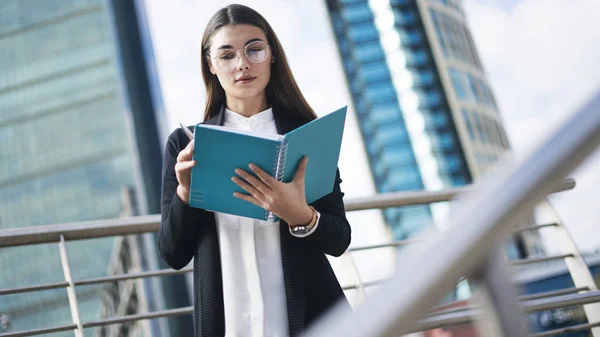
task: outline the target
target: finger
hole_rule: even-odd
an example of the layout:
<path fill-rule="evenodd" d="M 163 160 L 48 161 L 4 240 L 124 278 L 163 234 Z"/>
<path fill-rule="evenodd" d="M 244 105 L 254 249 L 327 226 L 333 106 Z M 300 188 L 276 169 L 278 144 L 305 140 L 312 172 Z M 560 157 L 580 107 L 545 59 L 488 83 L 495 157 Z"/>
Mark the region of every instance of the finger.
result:
<path fill-rule="evenodd" d="M 196 161 L 191 160 L 193 161 L 185 161 L 176 163 L 175 168 L 176 172 L 182 173 L 180 172 L 182 172 L 190 169 L 195 166 L 196 162 Z"/>
<path fill-rule="evenodd" d="M 235 191 L 233 195 L 237 198 L 250 202 L 256 205 L 257 206 L 262 207 L 262 205 L 255 197 L 241 193 Z"/>
<path fill-rule="evenodd" d="M 294 181 L 301 180 L 303 181 L 305 177 L 306 169 L 308 161 L 308 157 L 305 156 L 301 161 L 299 164 L 295 174 Z"/>
<path fill-rule="evenodd" d="M 237 169 L 236 168 L 235 173 L 239 175 L 243 178 L 250 184 L 257 189 L 263 194 L 268 194 L 271 189 L 271 188 L 264 183 L 258 178 L 242 169 Z"/>
<path fill-rule="evenodd" d="M 186 161 L 192 159 L 193 155 L 194 146 L 194 142 L 192 141 L 188 143 L 188 144 L 184 149 L 180 151 L 177 157 L 177 161 L 180 162 Z"/>
<path fill-rule="evenodd" d="M 194 141 L 190 141 L 186 147 L 185 149 L 189 155 L 193 154 L 195 142 Z"/>
<path fill-rule="evenodd" d="M 272 188 L 279 182 L 273 177 L 258 166 L 254 164 L 249 164 L 250 169 L 261 179 L 263 183 Z"/>
<path fill-rule="evenodd" d="M 190 161 L 192 158 L 193 157 L 191 153 L 187 152 L 187 150 L 185 149 L 178 154 L 177 158 L 177 162 L 181 162 Z"/>
<path fill-rule="evenodd" d="M 263 200 L 265 195 L 256 188 L 245 181 L 236 177 L 232 177 L 232 181 L 245 190 L 258 200 Z"/>

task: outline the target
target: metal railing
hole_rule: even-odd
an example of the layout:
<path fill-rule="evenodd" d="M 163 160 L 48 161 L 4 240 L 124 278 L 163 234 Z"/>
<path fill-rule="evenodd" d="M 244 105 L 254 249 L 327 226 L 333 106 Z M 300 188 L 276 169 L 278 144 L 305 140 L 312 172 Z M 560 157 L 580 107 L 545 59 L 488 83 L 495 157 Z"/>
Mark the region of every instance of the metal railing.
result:
<path fill-rule="evenodd" d="M 543 201 L 556 181 L 564 177 L 580 165 L 600 144 L 600 91 L 519 165 L 504 168 L 495 175 L 480 183 L 477 190 L 457 198 L 454 210 L 446 230 L 435 239 L 421 245 L 411 246 L 400 262 L 405 270 L 411 270 L 411 277 L 407 278 L 397 273 L 383 285 L 354 312 L 349 311 L 344 307 L 338 306 L 311 328 L 307 336 L 399 336 L 416 330 L 419 320 L 454 287 L 454 282 L 464 276 L 473 277 L 483 290 L 481 298 L 485 305 L 484 318 L 479 326 L 486 332 L 482 335 L 520 337 L 526 334 L 516 293 L 503 264 L 497 262 L 496 251 L 500 243 L 507 239 L 514 225 L 521 217 Z M 586 312 L 592 333 L 595 337 L 600 335 L 599 327 L 595 327 L 600 321 L 598 303 L 586 304 Z M 592 297 L 598 292 L 587 292 L 584 296 Z M 442 255 L 435 247 L 446 247 Z M 573 259 L 578 260 L 579 256 L 574 255 Z"/>
<path fill-rule="evenodd" d="M 7 229 L 0 231 L 0 248 L 49 243 L 58 243 L 61 251 L 61 262 L 68 265 L 68 254 L 64 243 L 67 241 L 157 232 L 160 226 L 160 215 L 151 215 L 107 220 Z M 433 192 L 400 192 L 381 194 L 373 198 L 355 198 L 344 201 L 348 211 L 354 211 L 375 208 L 396 207 L 448 201 L 457 196 L 475 190 L 471 186 Z M 5 295 L 61 288 L 72 289 L 81 286 L 129 280 L 182 274 L 193 272 L 191 267 L 178 270 L 169 269 L 137 272 L 77 280 L 71 280 L 66 272 L 65 281 L 4 289 L 0 289 L 0 296 Z M 193 311 L 193 307 L 187 307 L 147 313 L 114 317 L 88 322 L 81 322 L 78 316 L 74 316 L 72 324 L 48 328 L 0 334 L 1 337 L 32 336 L 46 333 L 73 330 L 80 334 L 82 329 L 140 320 L 189 314 Z M 351 247 L 349 252 L 422 243 L 434 238 L 412 239 L 375 245 Z M 576 185 L 573 179 L 564 179 L 550 190 L 549 193 L 559 192 L 571 189 Z M 448 323 L 446 315 L 430 316 L 423 327 L 437 325 L 442 326 Z M 343 288 L 347 290 L 379 284 L 383 284 L 387 280 L 380 280 L 356 285 L 348 285 Z M 540 298 L 567 294 L 571 292 L 541 295 Z M 77 303 L 77 297 L 70 291 L 70 302 Z M 528 227 L 527 230 L 551 226 L 556 224 L 546 224 L 535 227 Z M 553 308 L 561 303 L 549 303 L 547 309 Z M 77 306 L 72 306 L 72 312 L 77 312 Z M 474 317 L 468 317 L 469 323 Z M 536 298 L 524 299 L 523 301 L 531 300 Z M 523 227 L 514 230 L 521 231 Z"/>
<path fill-rule="evenodd" d="M 400 242 L 368 247 L 355 247 L 350 250 L 361 250 L 408 244 L 411 251 L 401 261 L 405 269 L 411 270 L 411 278 L 404 278 L 398 274 L 381 284 L 380 289 L 352 313 L 338 306 L 310 329 L 308 336 L 396 336 L 440 326 L 470 322 L 477 317 L 476 323 L 490 335 L 519 337 L 525 334 L 520 313 L 579 304 L 584 306 L 589 323 L 575 329 L 589 329 L 598 337 L 600 292 L 596 291 L 588 271 L 585 275 L 585 263 L 571 240 L 562 240 L 563 254 L 551 258 L 566 259 L 570 271 L 577 279 L 574 289 L 527 299 L 518 298 L 498 253 L 499 244 L 505 240 L 511 231 L 531 230 L 535 228 L 515 229 L 514 225 L 519 218 L 541 202 L 547 207 L 545 197 L 549 194 L 574 187 L 573 180 L 561 180 L 584 160 L 600 142 L 600 95 L 597 95 L 522 164 L 499 171 L 503 173 L 473 186 L 435 192 L 407 192 L 383 194 L 372 197 L 345 200 L 347 211 L 436 203 L 456 199 L 456 206 L 446 230 L 418 245 L 410 245 L 415 242 Z M 0 334 L 1 337 L 30 336 L 51 332 L 74 330 L 76 336 L 83 336 L 83 329 L 145 319 L 191 314 L 191 307 L 116 317 L 82 323 L 78 311 L 78 300 L 74 289 L 78 286 L 191 272 L 190 268 L 178 271 L 160 270 L 82 280 L 72 279 L 65 241 L 157 232 L 159 228 L 159 215 L 119 219 L 0 230 L 0 248 L 45 243 L 58 243 L 65 278 L 63 282 L 0 290 L 2 295 L 66 287 L 73 318 L 73 324 L 42 329 Z M 454 287 L 456 280 L 466 276 L 472 279 L 481 291 L 477 294 L 481 304 L 474 308 L 451 312 L 431 313 L 431 309 Z M 558 228 L 561 235 L 571 238 L 557 219 L 557 223 L 535 226 Z M 446 248 L 443 254 L 432 248 L 440 245 Z M 535 263 L 541 259 L 531 259 L 520 263 Z M 369 285 L 365 283 L 351 286 L 357 288 Z"/>

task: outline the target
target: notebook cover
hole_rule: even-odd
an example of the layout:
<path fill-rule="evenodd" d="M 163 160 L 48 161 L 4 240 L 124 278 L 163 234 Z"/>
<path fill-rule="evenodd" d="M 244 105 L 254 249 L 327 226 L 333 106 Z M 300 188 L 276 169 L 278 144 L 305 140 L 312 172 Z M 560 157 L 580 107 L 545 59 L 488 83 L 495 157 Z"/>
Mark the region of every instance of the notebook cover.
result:
<path fill-rule="evenodd" d="M 230 179 L 236 175 L 235 168 L 241 168 L 252 173 L 248 166 L 251 162 L 273 175 L 280 142 L 275 140 L 223 131 L 206 127 L 200 124 L 195 126 L 194 139 L 194 153 L 193 157 L 197 164 L 191 171 L 190 206 L 217 212 L 232 214 L 256 219 L 265 220 L 265 209 L 233 196 L 234 191 L 248 194 Z"/>
<path fill-rule="evenodd" d="M 334 185 L 344 128 L 347 106 L 312 121 L 286 134 L 284 138 L 287 143 L 287 159 L 283 181 L 288 182 L 293 179 L 298 165 L 305 155 L 309 157 L 305 178 L 305 191 L 307 203 L 311 203 L 332 192 Z"/>

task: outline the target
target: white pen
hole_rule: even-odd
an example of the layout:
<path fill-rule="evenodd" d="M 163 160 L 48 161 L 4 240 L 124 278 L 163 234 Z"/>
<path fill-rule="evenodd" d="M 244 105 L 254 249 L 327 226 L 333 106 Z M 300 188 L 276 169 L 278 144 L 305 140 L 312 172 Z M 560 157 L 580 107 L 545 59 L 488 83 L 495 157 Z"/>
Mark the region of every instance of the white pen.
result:
<path fill-rule="evenodd" d="M 193 134 L 189 129 L 189 128 L 184 125 L 180 120 L 179 123 L 181 127 L 190 140 L 192 140 L 194 139 L 194 135 Z"/>

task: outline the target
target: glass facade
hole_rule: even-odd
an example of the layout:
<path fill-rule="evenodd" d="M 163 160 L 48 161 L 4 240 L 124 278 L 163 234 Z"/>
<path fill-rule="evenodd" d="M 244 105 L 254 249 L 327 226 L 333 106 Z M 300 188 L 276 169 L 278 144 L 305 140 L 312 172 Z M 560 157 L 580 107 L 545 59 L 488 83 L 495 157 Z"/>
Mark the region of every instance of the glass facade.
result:
<path fill-rule="evenodd" d="M 424 30 L 417 4 L 413 1 L 328 0 L 327 3 L 339 51 L 344 64 L 346 76 L 368 154 L 370 164 L 378 192 L 422 190 L 434 190 L 467 184 L 471 179 L 434 61 L 429 43 Z M 436 217 L 436 209 L 428 205 L 385 209 L 384 216 L 391 229 L 395 240 L 405 239 L 431 225 Z"/>
<path fill-rule="evenodd" d="M 116 59 L 116 43 L 107 2 L 102 0 L 5 0 L 0 2 L 0 229 L 119 217 L 121 209 L 121 192 L 124 187 L 135 187 L 133 154 L 122 96 L 120 73 Z M 57 243 L 0 249 L 0 289 L 64 281 Z M 0 297 L 0 313 L 10 317 L 7 329 L 0 327 L 0 333 L 68 324 L 72 322 L 65 288 Z M 71 269 L 76 279 L 106 275 L 114 239 L 69 242 L 67 246 Z M 87 321 L 99 318 L 101 286 L 77 288 L 82 320 Z M 51 336 L 73 336 L 71 331 Z"/>
<path fill-rule="evenodd" d="M 496 165 L 504 153 L 510 152 L 510 144 L 502 122 L 497 103 L 486 77 L 462 8 L 460 0 L 326 0 L 330 18 L 371 167 L 378 192 L 418 190 L 435 190 L 471 183 Z M 446 210 L 438 205 L 384 209 L 384 216 L 391 229 L 394 240 L 401 240 L 444 218 Z M 532 240 L 517 235 L 506 243 L 506 255 L 511 259 L 543 254 L 541 239 L 536 232 Z M 462 292 L 468 293 L 468 286 L 464 283 L 459 286 L 455 295 L 460 297 Z"/>
<path fill-rule="evenodd" d="M 447 72 L 451 87 L 461 115 L 460 119 L 468 133 L 468 144 L 471 148 L 474 164 L 479 175 L 483 174 L 498 162 L 502 154 L 510 150 L 510 145 L 503 125 L 495 98 L 485 76 L 482 64 L 474 44 L 473 38 L 468 28 L 465 16 L 459 1 L 441 0 L 426 0 L 427 9 L 445 66 L 440 70 Z"/>
<path fill-rule="evenodd" d="M 457 116 L 456 121 L 463 124 L 466 135 L 462 141 L 467 154 L 471 156 L 473 165 L 472 172 L 475 179 L 495 167 L 503 155 L 510 151 L 510 144 L 504 128 L 496 100 L 487 80 L 463 11 L 459 0 L 422 0 L 426 7 L 423 11 L 428 15 L 435 38 L 435 44 L 439 46 L 441 60 L 438 65 L 441 72 L 446 72 L 448 76 L 449 97 L 453 98 Z M 542 240 L 538 232 L 531 232 L 514 235 L 513 240 L 506 241 L 505 252 L 509 259 L 517 259 L 532 256 L 545 256 Z M 529 223 L 536 222 L 532 215 Z"/>

